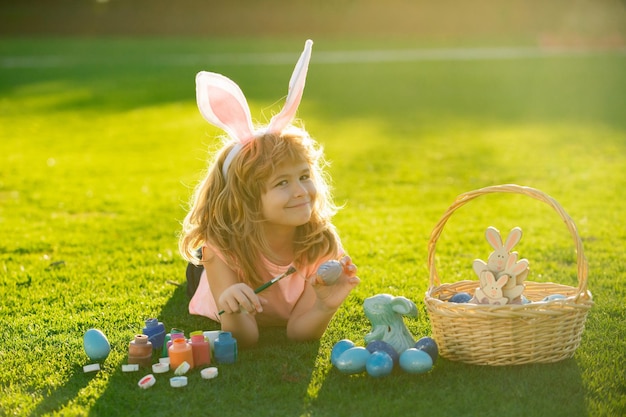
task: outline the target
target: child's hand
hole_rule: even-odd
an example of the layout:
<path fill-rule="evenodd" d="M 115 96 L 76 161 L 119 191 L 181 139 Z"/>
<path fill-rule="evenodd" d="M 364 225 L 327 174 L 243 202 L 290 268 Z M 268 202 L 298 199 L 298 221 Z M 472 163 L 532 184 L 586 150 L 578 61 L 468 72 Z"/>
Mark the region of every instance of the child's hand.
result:
<path fill-rule="evenodd" d="M 314 284 L 313 287 L 315 290 L 319 303 L 325 308 L 333 310 L 337 309 L 355 286 L 359 284 L 360 280 L 356 275 L 358 269 L 349 256 L 344 256 L 340 261 L 343 267 L 343 271 L 338 280 L 332 285 Z"/>
<path fill-rule="evenodd" d="M 353 265 L 351 258 L 348 256 L 344 256 L 340 261 L 343 267 L 344 272 L 347 276 L 351 278 L 356 277 L 357 267 L 354 263 Z"/>
<path fill-rule="evenodd" d="M 253 289 L 244 283 L 238 283 L 226 288 L 219 298 L 218 304 L 225 313 L 234 313 L 245 312 L 253 314 L 262 312 L 263 311 L 260 298 L 255 294 Z"/>

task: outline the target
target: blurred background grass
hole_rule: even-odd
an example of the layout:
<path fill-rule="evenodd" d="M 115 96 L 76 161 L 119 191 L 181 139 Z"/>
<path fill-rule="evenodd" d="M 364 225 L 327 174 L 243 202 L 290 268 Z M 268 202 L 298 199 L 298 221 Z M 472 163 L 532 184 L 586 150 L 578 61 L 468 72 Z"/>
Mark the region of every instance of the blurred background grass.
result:
<path fill-rule="evenodd" d="M 624 46 L 626 11 L 622 0 L 571 0 L 513 0 L 502 2 L 491 0 L 473 0 L 467 1 L 443 0 L 435 2 L 424 0 L 337 0 L 333 1 L 235 0 L 224 1 L 210 0 L 70 0 L 5 0 L 0 7 L 0 35 L 47 35 L 98 36 L 103 35 L 126 36 L 277 37 L 294 36 L 353 38 L 417 38 L 431 42 L 480 42 L 493 43 L 514 41 L 574 46 L 589 45 L 604 47 Z"/>

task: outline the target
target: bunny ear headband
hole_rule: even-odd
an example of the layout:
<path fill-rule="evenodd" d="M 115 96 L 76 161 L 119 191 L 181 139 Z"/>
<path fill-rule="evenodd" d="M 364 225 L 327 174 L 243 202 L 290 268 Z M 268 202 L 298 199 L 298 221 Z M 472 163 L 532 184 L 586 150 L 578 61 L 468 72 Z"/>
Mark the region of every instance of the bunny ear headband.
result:
<path fill-rule="evenodd" d="M 226 132 L 236 143 L 227 156 L 222 167 L 222 173 L 226 178 L 229 166 L 244 145 L 256 138 L 259 133 L 255 133 L 251 118 L 249 106 L 243 93 L 237 84 L 228 78 L 220 74 L 202 71 L 196 75 L 196 96 L 199 109 L 203 117 L 210 123 Z M 303 51 L 296 65 L 290 80 L 287 98 L 282 110 L 272 118 L 264 133 L 280 133 L 291 123 L 294 118 L 302 97 L 313 43 L 311 40 L 307 40 Z"/>

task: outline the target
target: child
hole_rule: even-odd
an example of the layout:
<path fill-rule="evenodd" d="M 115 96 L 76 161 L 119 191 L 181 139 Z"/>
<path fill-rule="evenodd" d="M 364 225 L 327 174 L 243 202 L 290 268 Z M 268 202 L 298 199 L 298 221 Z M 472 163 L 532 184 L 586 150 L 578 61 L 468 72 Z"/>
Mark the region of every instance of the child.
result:
<path fill-rule="evenodd" d="M 268 126 L 255 132 L 251 121 L 249 107 L 239 87 L 225 76 L 201 71 L 196 78 L 198 107 L 206 120 L 228 132 L 229 140 L 217 154 L 206 176 L 196 189 L 192 207 L 185 219 L 179 245 L 181 253 L 189 262 L 203 267 L 202 273 L 189 305 L 189 313 L 203 315 L 220 322 L 222 330 L 231 332 L 241 346 L 256 344 L 261 326 L 285 326 L 288 338 L 295 340 L 319 339 L 339 306 L 359 282 L 355 266 L 345 254 L 331 219 L 336 210 L 328 188 L 322 149 L 304 130 L 291 125 L 302 96 L 312 45 L 309 39 L 290 80 L 289 91 L 283 110 L 272 118 Z M 344 270 L 337 282 L 331 285 L 320 284 L 315 279 L 317 269 L 324 261 L 339 258 Z M 257 295 L 254 289 L 286 271 L 295 266 L 296 272 L 278 281 Z"/>

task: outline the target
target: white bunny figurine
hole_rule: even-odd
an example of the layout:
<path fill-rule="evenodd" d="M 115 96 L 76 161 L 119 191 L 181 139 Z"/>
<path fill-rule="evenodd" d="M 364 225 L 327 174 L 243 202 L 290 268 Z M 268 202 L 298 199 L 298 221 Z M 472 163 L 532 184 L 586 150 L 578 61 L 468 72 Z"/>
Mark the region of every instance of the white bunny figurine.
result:
<path fill-rule="evenodd" d="M 509 277 L 503 277 L 496 279 L 493 273 L 486 269 L 481 275 L 480 282 L 481 280 L 481 286 L 475 290 L 474 301 L 480 304 L 503 305 L 508 303 L 508 298 L 504 297 L 502 289 L 505 285 Z"/>
<path fill-rule="evenodd" d="M 528 274 L 529 267 L 529 263 L 527 259 L 522 259 L 517 262 L 518 252 L 512 252 L 507 261 L 504 271 L 497 275 L 498 279 L 506 277 L 507 282 L 502 289 L 503 294 L 509 301 L 509 303 L 514 303 L 521 302 L 520 297 L 525 288 L 523 283 Z"/>
<path fill-rule="evenodd" d="M 489 255 L 487 263 L 481 260 L 474 261 L 474 269 L 479 276 L 482 270 L 487 269 L 497 275 L 499 273 L 504 271 L 512 248 L 521 240 L 522 234 L 521 228 L 516 227 L 511 230 L 504 244 L 503 244 L 500 232 L 494 227 L 491 226 L 487 228 L 485 235 L 488 242 L 495 250 Z"/>
<path fill-rule="evenodd" d="M 522 234 L 521 228 L 516 227 L 511 230 L 504 244 L 503 242 L 500 233 L 496 228 L 491 226 L 487 228 L 485 235 L 488 242 L 494 250 L 489 256 L 487 263 L 480 259 L 473 260 L 473 268 L 480 280 L 483 292 L 487 284 L 485 273 L 490 272 L 498 281 L 502 280 L 504 283 L 502 287 L 502 293 L 509 303 L 514 302 L 521 301 L 520 297 L 525 287 L 522 283 L 528 274 L 528 260 L 524 259 L 518 261 L 518 256 L 517 252 L 511 252 L 512 248 L 521 240 Z"/>

